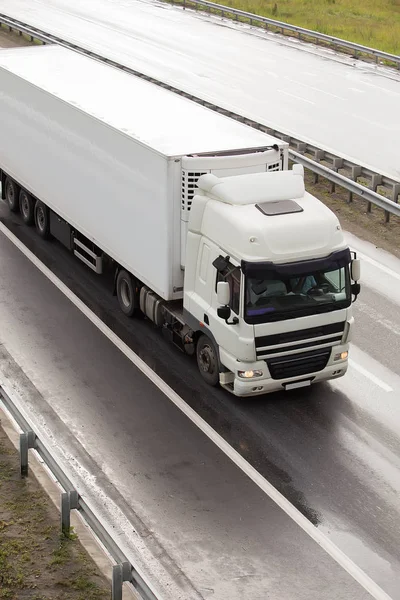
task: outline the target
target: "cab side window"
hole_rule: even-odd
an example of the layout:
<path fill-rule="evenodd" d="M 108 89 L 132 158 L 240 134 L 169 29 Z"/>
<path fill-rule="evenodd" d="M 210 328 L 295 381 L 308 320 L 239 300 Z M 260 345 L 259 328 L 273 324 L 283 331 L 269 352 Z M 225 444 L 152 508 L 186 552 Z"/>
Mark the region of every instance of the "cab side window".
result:
<path fill-rule="evenodd" d="M 234 266 L 229 264 L 222 272 L 220 270 L 217 274 L 217 282 L 221 281 L 225 281 L 229 283 L 230 287 L 230 294 L 231 294 L 229 306 L 234 313 L 238 315 L 239 314 L 240 298 L 240 291 L 241 273 L 240 268 Z"/>

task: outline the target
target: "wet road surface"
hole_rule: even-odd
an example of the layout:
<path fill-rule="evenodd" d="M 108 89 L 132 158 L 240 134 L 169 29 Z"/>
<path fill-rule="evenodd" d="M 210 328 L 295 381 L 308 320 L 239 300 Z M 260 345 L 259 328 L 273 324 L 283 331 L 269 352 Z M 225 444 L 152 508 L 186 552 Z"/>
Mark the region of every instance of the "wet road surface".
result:
<path fill-rule="evenodd" d="M 4 345 L 3 361 L 11 360 L 13 377 L 23 377 L 20 368 L 84 449 L 110 483 L 169 556 L 172 564 L 180 564 L 184 585 L 206 597 L 235 597 L 264 598 L 266 590 L 280 598 L 292 597 L 266 566 L 273 563 L 275 571 L 291 573 L 290 586 L 301 574 L 304 597 L 313 597 L 313 566 L 302 550 L 304 534 L 296 538 L 285 518 L 275 516 L 280 512 L 231 465 L 213 449 L 204 450 L 198 432 L 102 335 L 1 235 L 1 340 Z M 116 299 L 109 294 L 106 281 L 93 275 L 56 242 L 47 243 L 37 238 L 34 230 L 26 228 L 2 206 L 3 222 L 201 416 L 393 598 L 400 598 L 400 556 L 398 545 L 400 530 L 400 412 L 399 343 L 400 319 L 398 310 L 400 290 L 392 276 L 400 272 L 396 261 L 382 272 L 373 248 L 354 239 L 349 240 L 372 258 L 363 265 L 367 283 L 354 310 L 357 323 L 351 355 L 353 363 L 344 379 L 305 390 L 242 401 L 220 390 L 209 389 L 201 380 L 194 361 L 174 349 L 148 321 L 129 320 L 119 313 Z M 324 597 L 339 598 L 330 576 L 335 572 L 317 557 L 325 578 Z M 345 586 L 343 598 L 364 597 L 350 594 Z M 149 500 L 157 507 L 151 514 Z M 51 422 L 55 417 L 51 412 L 46 417 Z"/>

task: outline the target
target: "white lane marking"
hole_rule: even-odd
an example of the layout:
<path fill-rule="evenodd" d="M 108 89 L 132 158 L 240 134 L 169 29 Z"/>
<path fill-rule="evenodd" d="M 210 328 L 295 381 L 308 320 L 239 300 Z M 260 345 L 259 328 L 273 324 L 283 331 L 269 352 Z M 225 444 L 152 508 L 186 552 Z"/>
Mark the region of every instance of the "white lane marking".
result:
<path fill-rule="evenodd" d="M 307 103 L 312 104 L 314 105 L 315 103 L 311 101 L 296 95 L 290 93 L 283 90 L 276 90 L 281 93 L 297 99 Z"/>
<path fill-rule="evenodd" d="M 364 116 L 357 113 L 354 113 L 350 116 L 356 119 L 360 120 L 368 124 L 369 125 L 375 125 L 377 128 L 382 129 L 382 128 L 388 130 L 388 131 L 392 131 L 393 129 L 392 125 L 385 125 L 384 123 L 375 121 L 373 120 L 369 117 L 364 117 Z"/>
<path fill-rule="evenodd" d="M 349 365 L 372 382 L 387 392 L 392 392 L 393 388 L 377 377 L 369 371 L 351 359 L 349 359 Z"/>
<path fill-rule="evenodd" d="M 357 249 L 357 257 L 362 259 L 362 260 L 367 262 L 379 269 L 391 277 L 396 279 L 400 281 L 400 273 L 397 272 L 385 266 L 377 261 L 373 259 L 361 252 L 360 253 Z"/>
<path fill-rule="evenodd" d="M 237 466 L 302 529 L 335 561 L 376 600 L 392 600 L 388 594 L 327 537 L 319 530 L 254 468 L 190 407 L 185 403 L 183 399 L 110 329 L 53 273 L 0 221 L 0 230 L 76 307 L 155 385 Z"/>
<path fill-rule="evenodd" d="M 348 87 L 348 89 L 358 93 L 365 93 L 365 91 L 357 88 L 350 87 L 349 89 Z"/>
<path fill-rule="evenodd" d="M 362 81 L 362 85 L 363 85 L 377 89 L 380 92 L 378 93 L 382 93 L 382 92 L 392 96 L 398 96 L 399 94 L 400 93 L 393 90 L 390 90 L 377 85 L 366 81 Z"/>
<path fill-rule="evenodd" d="M 388 319 L 381 313 L 372 307 L 368 305 L 359 299 L 357 301 L 356 309 L 361 312 L 365 314 L 370 318 L 377 322 L 380 325 L 388 330 L 395 335 L 400 336 L 400 329 L 395 323 Z"/>
<path fill-rule="evenodd" d="M 292 79 L 285 75 L 284 79 L 293 83 L 297 85 L 303 86 L 310 89 L 319 92 L 317 93 L 322 93 L 330 96 L 344 101 L 345 99 L 339 96 L 332 93 L 310 85 L 304 82 Z"/>

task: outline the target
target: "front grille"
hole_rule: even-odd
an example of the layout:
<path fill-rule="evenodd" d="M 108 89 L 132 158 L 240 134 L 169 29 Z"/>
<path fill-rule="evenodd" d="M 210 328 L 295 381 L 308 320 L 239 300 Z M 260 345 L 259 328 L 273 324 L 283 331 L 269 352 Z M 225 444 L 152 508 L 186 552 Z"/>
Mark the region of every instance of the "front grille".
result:
<path fill-rule="evenodd" d="M 257 350 L 256 353 L 257 359 L 261 359 L 267 357 L 268 355 L 281 354 L 286 353 L 289 351 L 301 350 L 317 346 L 327 345 L 331 346 L 336 345 L 340 343 L 342 338 L 342 334 L 338 336 L 336 336 L 313 341 L 294 345 L 286 346 L 282 346 L 278 348 L 272 348 L 268 350 L 264 349 Z"/>
<path fill-rule="evenodd" d="M 280 379 L 296 377 L 323 370 L 326 366 L 331 353 L 331 348 L 324 348 L 322 349 L 308 352 L 304 352 L 283 357 L 277 357 L 267 360 L 267 363 L 272 379 Z"/>
<path fill-rule="evenodd" d="M 294 342 L 341 333 L 343 333 L 345 325 L 345 321 L 306 329 L 287 332 L 283 332 L 278 334 L 256 337 L 255 343 L 257 348 L 265 347 Z"/>

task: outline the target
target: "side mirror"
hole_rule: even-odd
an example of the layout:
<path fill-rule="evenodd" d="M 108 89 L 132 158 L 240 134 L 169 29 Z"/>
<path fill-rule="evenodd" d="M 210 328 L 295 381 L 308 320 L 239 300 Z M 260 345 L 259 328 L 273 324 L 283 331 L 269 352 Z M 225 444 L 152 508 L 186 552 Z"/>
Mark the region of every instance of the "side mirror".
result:
<path fill-rule="evenodd" d="M 360 259 L 354 259 L 352 260 L 351 265 L 351 277 L 353 281 L 357 282 L 360 278 L 361 272 L 360 273 L 361 269 Z"/>
<path fill-rule="evenodd" d="M 218 317 L 226 321 L 228 320 L 231 314 L 231 308 L 228 306 L 222 306 L 217 309 L 217 313 Z"/>
<path fill-rule="evenodd" d="M 224 282 L 222 281 L 217 283 L 217 300 L 219 305 L 224 306 L 229 305 L 230 301 L 230 286 L 228 282 Z"/>
<path fill-rule="evenodd" d="M 235 315 L 230 323 L 228 320 L 231 314 L 231 308 L 229 307 L 230 299 L 230 286 L 228 282 L 217 282 L 217 300 L 220 305 L 217 309 L 217 313 L 218 317 L 224 320 L 229 325 L 235 325 L 239 323 L 239 319 Z"/>
<path fill-rule="evenodd" d="M 358 294 L 359 295 L 361 288 L 360 284 L 358 283 L 353 283 L 351 286 L 351 293 L 357 298 Z"/>

